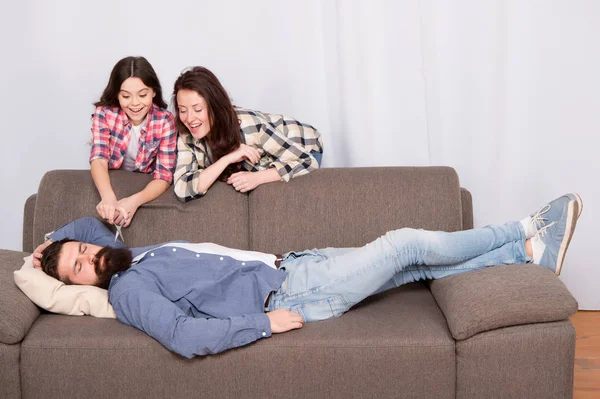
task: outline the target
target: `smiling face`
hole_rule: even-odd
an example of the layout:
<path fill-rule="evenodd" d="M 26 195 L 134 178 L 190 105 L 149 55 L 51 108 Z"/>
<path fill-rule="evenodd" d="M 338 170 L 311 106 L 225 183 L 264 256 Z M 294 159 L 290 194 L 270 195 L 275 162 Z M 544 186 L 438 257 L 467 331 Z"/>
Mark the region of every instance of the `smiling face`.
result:
<path fill-rule="evenodd" d="M 96 245 L 74 241 L 70 241 L 63 245 L 58 258 L 57 271 L 61 281 L 67 281 L 72 284 L 87 285 L 95 285 L 98 279 L 96 272 L 95 260 L 97 253 L 103 248 Z"/>
<path fill-rule="evenodd" d="M 177 92 L 176 97 L 177 95 L 178 116 L 181 121 L 188 129 L 195 139 L 200 139 L 205 137 L 209 134 L 211 127 L 210 119 L 205 99 L 195 91 L 183 89 Z"/>
<path fill-rule="evenodd" d="M 145 85 L 142 80 L 136 77 L 129 77 L 121 85 L 118 95 L 119 106 L 123 109 L 130 121 L 135 126 L 140 125 L 144 120 L 149 110 L 152 105 L 153 99 L 156 94 L 153 89 Z"/>

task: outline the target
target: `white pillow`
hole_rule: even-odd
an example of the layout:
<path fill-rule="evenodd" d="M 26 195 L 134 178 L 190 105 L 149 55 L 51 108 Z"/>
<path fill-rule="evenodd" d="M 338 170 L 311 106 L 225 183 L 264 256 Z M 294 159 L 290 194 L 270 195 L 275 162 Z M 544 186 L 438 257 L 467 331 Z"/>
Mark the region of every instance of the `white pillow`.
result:
<path fill-rule="evenodd" d="M 24 264 L 21 269 L 14 272 L 14 279 L 16 284 L 23 292 L 29 298 L 38 306 L 50 312 L 68 315 L 89 315 L 102 318 L 116 318 L 114 311 L 108 300 L 108 291 L 95 286 L 75 285 L 67 285 L 39 270 L 33 267 L 32 255 L 24 257 Z"/>

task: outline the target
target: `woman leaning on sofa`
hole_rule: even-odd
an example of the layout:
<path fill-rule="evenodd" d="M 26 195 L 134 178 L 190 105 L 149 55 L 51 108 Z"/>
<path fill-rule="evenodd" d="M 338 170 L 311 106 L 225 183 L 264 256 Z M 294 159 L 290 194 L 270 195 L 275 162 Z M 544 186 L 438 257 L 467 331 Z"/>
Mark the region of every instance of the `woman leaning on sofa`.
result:
<path fill-rule="evenodd" d="M 177 141 L 177 164 L 174 177 L 175 193 L 178 199 L 184 202 L 203 196 L 216 180 L 225 181 L 240 192 L 247 192 L 262 184 L 277 181 L 286 181 L 319 168 L 323 150 L 321 135 L 314 127 L 285 116 L 264 113 L 234 106 L 225 90 L 215 75 L 204 67 L 193 67 L 180 75 L 174 85 L 173 100 L 179 137 Z"/>
<path fill-rule="evenodd" d="M 162 89 L 158 78 L 151 64 L 143 57 L 126 57 L 117 62 L 112 71 L 107 85 L 99 101 L 95 103 L 96 108 L 92 118 L 92 143 L 90 155 L 91 174 L 101 199 L 96 208 L 99 215 L 110 223 L 127 227 L 131 222 L 139 206 L 151 201 L 165 192 L 172 185 L 176 156 L 176 131 L 173 115 L 166 109 L 167 105 L 162 97 Z M 141 191 L 124 198 L 117 198 L 111 184 L 108 169 L 117 169 L 152 174 L 154 178 Z"/>

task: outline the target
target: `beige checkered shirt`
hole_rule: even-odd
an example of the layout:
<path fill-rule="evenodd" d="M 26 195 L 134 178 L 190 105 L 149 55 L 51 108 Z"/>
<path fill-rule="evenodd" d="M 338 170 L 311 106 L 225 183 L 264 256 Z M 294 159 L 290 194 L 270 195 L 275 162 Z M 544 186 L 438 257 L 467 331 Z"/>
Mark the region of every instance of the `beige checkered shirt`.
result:
<path fill-rule="evenodd" d="M 265 113 L 236 107 L 243 139 L 247 145 L 251 146 L 257 150 L 261 157 L 258 163 L 253 165 L 245 160 L 243 167 L 249 171 L 258 171 L 273 167 L 277 170 L 283 181 L 287 181 L 296 176 L 300 176 L 319 168 L 319 164 L 312 154 L 317 153 L 322 154 L 323 148 L 321 134 L 313 127 L 283 115 Z M 213 162 L 203 139 L 195 140 L 189 132 L 180 132 L 177 144 L 177 164 L 174 177 L 175 183 L 174 189 L 176 195 L 181 201 L 185 202 L 203 195 L 197 191 L 198 179 L 201 172 Z"/>

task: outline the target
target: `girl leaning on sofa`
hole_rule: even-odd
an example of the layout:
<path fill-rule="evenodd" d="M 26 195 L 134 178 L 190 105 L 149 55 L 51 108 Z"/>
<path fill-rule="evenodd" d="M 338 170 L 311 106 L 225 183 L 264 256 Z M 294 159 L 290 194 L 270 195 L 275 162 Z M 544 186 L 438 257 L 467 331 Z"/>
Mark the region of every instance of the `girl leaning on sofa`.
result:
<path fill-rule="evenodd" d="M 166 109 L 167 105 L 162 96 L 162 89 L 156 73 L 150 63 L 143 57 L 126 57 L 117 62 L 112 71 L 107 85 L 99 101 L 94 104 L 96 108 L 92 118 L 92 142 L 90 154 L 90 164 L 92 177 L 101 199 L 96 208 L 99 215 L 112 224 L 128 227 L 139 207 L 163 194 L 172 184 L 176 158 L 176 139 L 177 135 L 173 115 Z M 117 198 L 110 181 L 108 169 L 115 169 L 152 174 L 153 178 L 141 191 L 124 198 Z"/>

